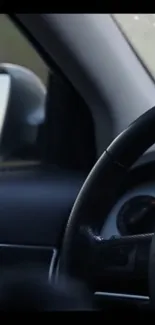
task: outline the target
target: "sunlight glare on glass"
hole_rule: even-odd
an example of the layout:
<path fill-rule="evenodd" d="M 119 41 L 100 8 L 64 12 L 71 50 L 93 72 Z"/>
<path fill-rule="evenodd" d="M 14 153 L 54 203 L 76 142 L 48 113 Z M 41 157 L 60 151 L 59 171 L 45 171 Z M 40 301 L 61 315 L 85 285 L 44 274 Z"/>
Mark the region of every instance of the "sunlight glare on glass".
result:
<path fill-rule="evenodd" d="M 135 20 L 139 20 L 139 16 L 137 15 L 135 15 L 134 18 Z"/>

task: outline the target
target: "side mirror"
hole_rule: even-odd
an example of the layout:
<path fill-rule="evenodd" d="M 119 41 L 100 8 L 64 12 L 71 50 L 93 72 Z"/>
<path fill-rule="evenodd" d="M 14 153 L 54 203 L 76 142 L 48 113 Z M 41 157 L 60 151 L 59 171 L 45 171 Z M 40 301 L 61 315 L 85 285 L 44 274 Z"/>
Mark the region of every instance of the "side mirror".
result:
<path fill-rule="evenodd" d="M 35 145 L 37 137 L 38 127 L 44 122 L 45 116 L 45 106 L 46 88 L 38 77 L 32 72 L 26 68 L 17 65 L 4 63 L 5 64 L 0 64 L 0 161 L 5 160 L 12 156 L 22 148 Z"/>

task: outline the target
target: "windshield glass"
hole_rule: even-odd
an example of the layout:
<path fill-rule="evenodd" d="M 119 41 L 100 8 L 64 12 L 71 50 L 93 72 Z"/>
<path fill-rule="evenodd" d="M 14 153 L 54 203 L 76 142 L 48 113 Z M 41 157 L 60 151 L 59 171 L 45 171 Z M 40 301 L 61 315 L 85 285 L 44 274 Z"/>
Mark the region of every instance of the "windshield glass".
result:
<path fill-rule="evenodd" d="M 151 74 L 154 78 L 155 80 L 155 14 L 112 14 L 113 17 L 125 35 L 129 42 L 133 47 L 137 54 L 140 58 Z"/>

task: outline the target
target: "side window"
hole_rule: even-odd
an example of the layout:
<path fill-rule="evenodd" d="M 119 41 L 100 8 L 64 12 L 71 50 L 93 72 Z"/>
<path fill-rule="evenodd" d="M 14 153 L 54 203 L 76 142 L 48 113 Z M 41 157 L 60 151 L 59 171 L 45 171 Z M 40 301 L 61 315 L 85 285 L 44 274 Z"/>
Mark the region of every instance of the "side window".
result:
<path fill-rule="evenodd" d="M 8 63 L 15 64 L 26 67 L 37 75 L 46 87 L 42 86 L 40 92 L 40 83 L 34 81 L 35 77 L 29 74 L 29 78 L 23 78 L 19 71 L 12 80 L 16 83 L 13 92 L 13 101 L 9 100 L 9 105 L 12 104 L 11 108 L 7 109 L 9 118 L 5 117 L 7 122 L 2 130 L 2 137 L 0 127 L 0 163 L 2 157 L 5 164 L 14 162 L 15 164 L 23 162 L 37 162 L 44 161 L 68 170 L 76 170 L 88 173 L 96 161 L 96 148 L 94 124 L 90 109 L 85 102 L 66 78 L 61 76 L 55 71 L 49 69 L 31 44 L 22 33 L 6 15 L 0 14 L 0 63 Z M 45 111 L 45 104 L 46 106 L 46 114 Z M 4 158 L 2 152 L 4 152 Z"/>
<path fill-rule="evenodd" d="M 46 89 L 49 69 L 40 56 L 17 26 L 12 22 L 8 16 L 4 14 L 0 14 L 0 64 L 4 67 L 0 71 L 0 89 L 4 88 L 4 84 L 3 77 L 6 73 L 10 75 L 12 79 L 13 90 L 9 94 L 9 100 L 4 108 L 0 104 L 0 162 L 13 161 L 25 161 L 38 160 L 38 135 L 44 122 L 45 112 Z M 8 92 L 5 87 L 6 97 Z"/>
<path fill-rule="evenodd" d="M 5 63 L 9 63 L 18 64 L 30 69 L 31 70 L 38 76 L 40 77 L 42 81 L 46 84 L 47 81 L 48 69 L 47 67 L 39 55 L 35 50 L 30 43 L 20 31 L 13 23 L 9 18 L 8 16 L 4 14 L 0 14 L 0 63 L 5 62 Z"/>

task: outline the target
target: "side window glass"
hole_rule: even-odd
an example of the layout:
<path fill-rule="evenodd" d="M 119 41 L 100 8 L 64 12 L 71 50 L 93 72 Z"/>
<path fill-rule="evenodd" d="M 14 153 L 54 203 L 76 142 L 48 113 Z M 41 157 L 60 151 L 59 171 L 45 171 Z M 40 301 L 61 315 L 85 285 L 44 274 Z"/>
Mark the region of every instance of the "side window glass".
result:
<path fill-rule="evenodd" d="M 1 84 L 0 89 L 3 87 L 3 95 L 6 93 L 5 105 L 1 105 L 0 110 L 0 163 L 3 162 L 38 160 L 39 155 L 38 153 L 40 149 L 37 140 L 40 133 L 40 129 L 44 123 L 45 111 L 46 86 L 48 77 L 49 69 L 32 45 L 6 14 L 0 14 L 0 65 L 3 64 L 4 72 L 1 68 L 0 80 Z M 4 80 L 7 84 L 6 78 L 10 78 L 11 75 L 11 86 L 6 86 L 4 92 Z M 11 92 L 9 87 L 11 87 L 14 85 Z M 10 96 L 8 101 L 6 96 Z"/>
<path fill-rule="evenodd" d="M 11 63 L 18 64 L 30 69 L 31 70 L 46 84 L 48 72 L 48 68 L 45 64 L 44 62 L 36 51 L 30 43 L 17 27 L 14 24 L 5 14 L 0 14 L 0 63 L 4 62 L 5 63 Z"/>

